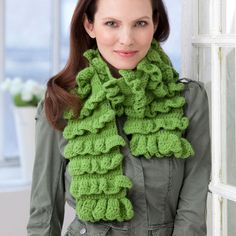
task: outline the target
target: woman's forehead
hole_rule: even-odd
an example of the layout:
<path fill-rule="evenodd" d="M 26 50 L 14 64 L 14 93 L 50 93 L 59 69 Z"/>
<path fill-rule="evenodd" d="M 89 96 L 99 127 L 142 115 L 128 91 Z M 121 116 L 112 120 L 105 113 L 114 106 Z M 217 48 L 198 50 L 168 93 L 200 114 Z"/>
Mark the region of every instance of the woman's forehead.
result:
<path fill-rule="evenodd" d="M 97 10 L 95 14 L 100 17 L 107 18 L 113 17 L 114 18 L 126 17 L 127 18 L 134 18 L 134 19 L 142 17 L 150 17 L 151 14 L 152 16 L 152 7 L 151 0 L 98 0 L 97 3 Z"/>

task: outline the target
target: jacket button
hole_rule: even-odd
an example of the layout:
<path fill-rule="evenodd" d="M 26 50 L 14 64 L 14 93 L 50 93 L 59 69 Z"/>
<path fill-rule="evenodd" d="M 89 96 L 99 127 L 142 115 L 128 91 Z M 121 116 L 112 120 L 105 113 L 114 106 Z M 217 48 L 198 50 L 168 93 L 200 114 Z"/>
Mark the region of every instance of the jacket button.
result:
<path fill-rule="evenodd" d="M 82 228 L 80 231 L 81 236 L 82 235 L 86 233 L 86 228 Z"/>

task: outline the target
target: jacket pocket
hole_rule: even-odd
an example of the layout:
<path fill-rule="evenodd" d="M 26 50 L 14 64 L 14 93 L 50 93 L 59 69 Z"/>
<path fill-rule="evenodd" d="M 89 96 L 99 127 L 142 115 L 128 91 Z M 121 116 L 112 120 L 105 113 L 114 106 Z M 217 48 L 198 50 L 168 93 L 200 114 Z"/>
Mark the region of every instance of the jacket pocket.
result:
<path fill-rule="evenodd" d="M 169 224 L 164 224 L 159 226 L 153 227 L 153 229 L 151 231 L 151 235 L 154 236 L 172 236 L 173 230 L 173 223 L 167 223 Z"/>
<path fill-rule="evenodd" d="M 106 236 L 125 236 L 129 235 L 128 226 L 123 224 L 123 222 L 106 222 L 105 225 L 106 225 L 110 228 L 109 229 Z"/>
<path fill-rule="evenodd" d="M 168 197 L 171 188 L 172 180 L 172 164 L 171 157 L 167 157 L 165 158 L 160 158 L 142 159 L 142 163 L 144 171 L 145 181 L 145 192 L 147 204 L 148 224 L 152 226 L 153 225 L 160 225 L 164 222 L 171 222 L 173 219 L 166 214 Z"/>
<path fill-rule="evenodd" d="M 108 225 L 102 224 L 97 222 L 93 223 L 87 222 L 82 221 L 77 218 L 75 218 L 68 228 L 67 232 L 65 236 L 105 236 L 109 235 L 107 234 L 110 228 Z"/>

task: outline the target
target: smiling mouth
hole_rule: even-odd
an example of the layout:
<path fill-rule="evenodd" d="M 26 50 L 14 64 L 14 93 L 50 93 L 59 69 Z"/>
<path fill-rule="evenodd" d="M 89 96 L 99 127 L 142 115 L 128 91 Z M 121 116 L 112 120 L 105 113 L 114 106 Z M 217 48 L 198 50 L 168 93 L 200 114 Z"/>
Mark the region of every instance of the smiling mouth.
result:
<path fill-rule="evenodd" d="M 120 56 L 125 57 L 131 57 L 135 55 L 138 51 L 130 51 L 118 50 L 113 51 Z"/>

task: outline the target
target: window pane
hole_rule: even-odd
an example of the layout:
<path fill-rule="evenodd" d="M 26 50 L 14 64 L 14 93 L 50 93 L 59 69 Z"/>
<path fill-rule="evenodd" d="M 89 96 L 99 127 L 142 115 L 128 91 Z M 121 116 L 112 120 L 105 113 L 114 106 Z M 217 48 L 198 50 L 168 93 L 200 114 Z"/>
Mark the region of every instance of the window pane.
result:
<path fill-rule="evenodd" d="M 235 99 L 236 99 L 235 92 L 235 48 L 222 48 L 221 50 L 222 66 L 221 70 L 222 92 L 222 106 L 223 110 L 222 115 L 223 120 L 222 121 L 222 142 L 223 174 L 223 178 L 222 180 L 224 183 L 236 186 L 236 157 L 235 146 L 236 142 L 235 135 L 236 130 L 235 127 L 235 111 L 236 113 L 235 104 L 236 106 Z"/>
<path fill-rule="evenodd" d="M 70 24 L 71 18 L 77 2 L 77 0 L 62 0 L 61 7 L 62 12 L 61 13 L 62 17 L 61 22 L 62 20 L 61 28 L 62 26 L 61 33 L 61 67 L 63 68 L 68 58 L 69 50 L 69 38 Z"/>
<path fill-rule="evenodd" d="M 10 0 L 6 0 L 6 59 L 5 63 L 6 67 L 6 76 L 11 78 L 16 77 L 20 77 L 24 80 L 29 79 L 34 79 L 43 82 L 47 80 L 51 72 L 50 54 L 50 39 L 51 29 L 50 18 L 51 16 L 50 1 L 46 0 L 36 1 L 24 0 L 20 1 Z M 12 110 L 12 105 L 9 97 L 6 97 L 5 108 L 5 112 L 4 112 L 6 124 L 5 125 L 5 135 L 6 137 L 4 146 L 5 148 L 4 152 L 5 156 L 12 156 L 17 153 L 16 146 L 15 131 Z"/>
<path fill-rule="evenodd" d="M 228 218 L 227 232 L 228 230 L 228 236 L 231 236 L 236 235 L 235 219 L 236 217 L 236 202 L 235 202 L 228 200 L 227 203 L 228 215 L 227 220 Z"/>
<path fill-rule="evenodd" d="M 235 220 L 236 216 L 236 202 L 230 200 L 224 199 L 223 198 L 222 211 L 222 215 L 223 231 L 222 235 L 225 236 L 235 236 L 236 234 Z"/>
<path fill-rule="evenodd" d="M 173 65 L 178 72 L 180 72 L 181 64 L 181 39 L 180 35 L 181 29 L 181 1 L 179 0 L 174 0 L 176 1 L 170 0 L 165 0 L 166 7 L 168 11 L 169 20 L 170 24 L 170 35 L 168 39 L 163 45 L 163 47 L 166 52 L 170 58 L 173 64 Z"/>
<path fill-rule="evenodd" d="M 204 83 L 204 87 L 206 90 L 208 97 L 209 111 L 210 121 L 211 119 L 211 73 L 211 48 L 209 47 L 196 47 L 198 46 L 194 47 L 194 54 L 193 52 L 194 57 L 193 61 L 194 65 L 193 66 L 193 79 L 197 81 L 200 81 Z M 211 124 L 210 126 L 210 133 L 211 131 Z"/>
<path fill-rule="evenodd" d="M 193 79 L 199 81 L 203 82 L 207 91 L 210 100 L 211 85 L 211 51 L 210 47 L 196 47 L 198 46 L 194 47 L 194 57 L 193 64 L 194 62 L 193 69 Z M 210 101 L 208 102 L 211 103 Z"/>
<path fill-rule="evenodd" d="M 195 61 L 195 69 L 197 73 L 196 72 L 196 76 L 199 76 L 196 79 L 205 83 L 209 83 L 210 82 L 211 74 L 211 51 L 210 47 L 198 47 L 197 50 L 198 55 L 197 56 L 197 61 Z"/>
<path fill-rule="evenodd" d="M 234 0 L 222 0 L 222 33 L 232 33 L 230 34 L 236 33 L 236 1 Z"/>
<path fill-rule="evenodd" d="M 199 34 L 209 34 L 210 28 L 210 16 L 209 12 L 210 5 L 210 1 L 200 0 L 198 0 L 198 18 L 199 30 L 198 28 Z"/>
<path fill-rule="evenodd" d="M 22 1 L 8 0 L 6 3 L 6 72 L 8 77 L 19 76 L 25 78 L 31 78 L 43 81 L 49 77 L 50 73 L 50 35 L 51 31 L 50 16 L 50 1 L 45 0 L 37 1 L 24 0 Z"/>
<path fill-rule="evenodd" d="M 203 82 L 208 96 L 209 111 L 210 121 L 211 119 L 211 106 L 212 102 L 211 97 L 211 68 L 212 64 L 211 60 L 211 48 L 209 47 L 205 47 L 201 48 L 200 46 L 199 51 L 199 81 Z M 210 127 L 210 133 L 211 131 L 211 125 Z"/>

